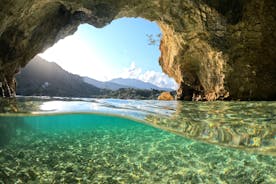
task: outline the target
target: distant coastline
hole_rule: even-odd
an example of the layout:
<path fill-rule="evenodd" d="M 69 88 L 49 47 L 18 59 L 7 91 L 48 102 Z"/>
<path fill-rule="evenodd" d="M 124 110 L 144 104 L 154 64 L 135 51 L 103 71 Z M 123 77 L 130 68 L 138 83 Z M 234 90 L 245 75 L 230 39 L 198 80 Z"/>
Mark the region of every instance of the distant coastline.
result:
<path fill-rule="evenodd" d="M 47 61 L 37 56 L 24 68 L 21 71 L 16 77 L 17 83 L 17 95 L 22 96 L 39 96 L 62 97 L 69 97 L 92 98 L 106 98 L 129 99 L 157 99 L 160 94 L 164 91 L 173 91 L 170 89 L 160 88 L 150 83 L 146 83 L 135 79 L 123 79 L 119 78 L 106 82 L 97 81 L 97 80 L 86 77 L 82 77 L 78 75 L 73 74 L 65 70 L 55 63 Z"/>

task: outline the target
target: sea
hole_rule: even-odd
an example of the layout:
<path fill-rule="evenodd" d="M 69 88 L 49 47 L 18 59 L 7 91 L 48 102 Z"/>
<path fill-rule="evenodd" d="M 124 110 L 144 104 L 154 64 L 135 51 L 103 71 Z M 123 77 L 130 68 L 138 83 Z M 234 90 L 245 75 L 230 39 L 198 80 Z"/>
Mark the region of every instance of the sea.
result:
<path fill-rule="evenodd" d="M 276 101 L 229 101 L 197 102 L 138 100 L 43 97 L 18 97 L 16 98 L 0 100 L 0 184 L 21 183 L 35 184 L 40 183 L 52 184 L 69 183 L 80 183 L 133 184 L 137 183 L 146 184 L 180 184 L 184 183 L 197 184 L 201 183 L 236 184 L 276 184 Z"/>

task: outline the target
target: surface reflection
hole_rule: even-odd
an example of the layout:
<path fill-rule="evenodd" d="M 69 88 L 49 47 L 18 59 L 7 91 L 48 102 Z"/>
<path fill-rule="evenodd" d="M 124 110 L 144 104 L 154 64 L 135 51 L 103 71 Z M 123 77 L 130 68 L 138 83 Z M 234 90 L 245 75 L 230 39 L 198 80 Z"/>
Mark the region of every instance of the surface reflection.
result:
<path fill-rule="evenodd" d="M 22 97 L 14 99 L 2 99 L 0 106 L 0 118 L 8 114 L 15 117 L 21 114 L 66 113 L 84 112 L 87 113 L 100 113 L 124 116 L 142 120 L 149 125 L 186 137 L 209 143 L 265 154 L 276 155 L 276 102 L 225 102 L 221 101 L 213 102 L 187 102 L 167 101 L 141 100 L 98 99 L 80 98 L 55 98 L 45 97 L 41 98 L 29 97 Z M 1 124 L 2 134 L 11 134 L 3 131 L 9 129 L 5 125 Z M 0 119 L 0 123 L 4 121 Z"/>
<path fill-rule="evenodd" d="M 276 102 L 207 102 L 203 103 L 187 102 L 179 102 L 175 113 L 169 117 L 162 117 L 154 115 L 149 115 L 146 119 L 151 125 L 187 137 L 214 144 L 243 149 L 250 151 L 266 154 L 276 155 Z"/>

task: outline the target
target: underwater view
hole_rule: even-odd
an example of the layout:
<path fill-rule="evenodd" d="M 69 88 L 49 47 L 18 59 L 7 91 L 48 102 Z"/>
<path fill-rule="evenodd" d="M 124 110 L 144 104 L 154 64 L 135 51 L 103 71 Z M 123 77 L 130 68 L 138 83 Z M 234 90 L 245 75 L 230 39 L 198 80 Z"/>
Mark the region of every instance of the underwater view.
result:
<path fill-rule="evenodd" d="M 268 184 L 276 183 L 276 102 L 190 102 L 143 100 L 92 99 L 86 98 L 47 98 L 21 97 L 14 99 L 2 99 L 0 107 L 0 183 L 247 183 L 263 183 Z"/>

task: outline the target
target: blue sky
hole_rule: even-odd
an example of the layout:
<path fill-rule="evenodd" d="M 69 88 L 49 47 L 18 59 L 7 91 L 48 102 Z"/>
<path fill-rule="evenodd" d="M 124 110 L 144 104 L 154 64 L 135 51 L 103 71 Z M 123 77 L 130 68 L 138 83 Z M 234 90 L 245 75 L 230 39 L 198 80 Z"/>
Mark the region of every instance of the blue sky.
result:
<path fill-rule="evenodd" d="M 96 28 L 87 24 L 83 24 L 79 26 L 77 31 L 72 35 L 61 40 L 43 53 L 39 55 L 49 61 L 56 62 L 63 68 L 69 72 L 83 76 L 87 76 L 102 81 L 107 81 L 117 77 L 128 78 L 134 78 L 153 83 L 161 87 L 167 87 L 176 88 L 175 82 L 162 72 L 160 65 L 159 67 L 158 59 L 160 55 L 159 45 L 148 45 L 149 41 L 147 35 L 151 34 L 154 35 L 160 34 L 161 32 L 157 24 L 140 18 L 122 18 L 113 21 L 112 23 L 102 28 Z"/>

